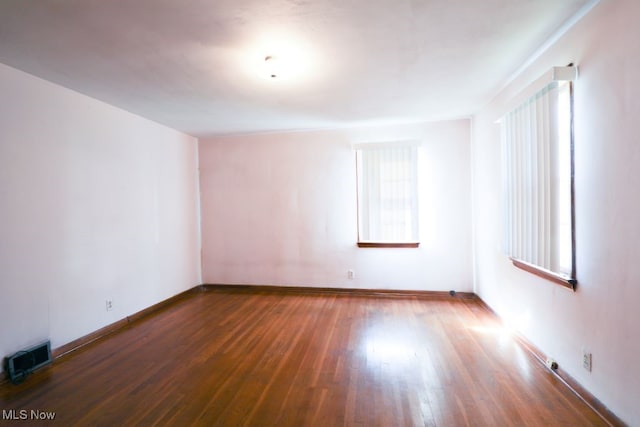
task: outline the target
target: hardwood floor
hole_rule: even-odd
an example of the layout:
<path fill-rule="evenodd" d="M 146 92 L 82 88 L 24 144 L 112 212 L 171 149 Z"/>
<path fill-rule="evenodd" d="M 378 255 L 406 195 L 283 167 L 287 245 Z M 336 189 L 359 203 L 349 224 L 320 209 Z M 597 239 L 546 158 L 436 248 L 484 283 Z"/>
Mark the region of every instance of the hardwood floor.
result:
<path fill-rule="evenodd" d="M 339 293 L 280 292 L 273 290 L 215 289 L 193 294 L 147 318 L 55 362 L 18 385 L 4 384 L 0 389 L 0 410 L 54 411 L 57 425 L 139 425 L 380 426 L 590 426 L 607 425 L 508 335 L 504 334 L 494 316 L 475 299 L 455 297 L 422 297 L 374 296 Z"/>

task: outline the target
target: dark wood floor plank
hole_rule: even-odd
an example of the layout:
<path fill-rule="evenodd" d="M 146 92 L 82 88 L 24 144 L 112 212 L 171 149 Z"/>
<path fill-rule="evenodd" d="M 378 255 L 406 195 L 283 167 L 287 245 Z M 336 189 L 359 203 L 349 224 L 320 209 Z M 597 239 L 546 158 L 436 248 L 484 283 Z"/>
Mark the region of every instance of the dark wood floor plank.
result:
<path fill-rule="evenodd" d="M 164 425 L 391 426 L 518 426 L 567 425 L 596 426 L 607 425 L 511 337 L 502 333 L 497 318 L 473 298 L 443 298 L 335 293 L 280 292 L 276 289 L 239 289 L 225 288 L 193 293 L 106 338 L 94 342 L 34 374 L 21 386 L 6 384 L 0 387 L 0 410 L 33 409 L 55 411 L 59 425 Z"/>

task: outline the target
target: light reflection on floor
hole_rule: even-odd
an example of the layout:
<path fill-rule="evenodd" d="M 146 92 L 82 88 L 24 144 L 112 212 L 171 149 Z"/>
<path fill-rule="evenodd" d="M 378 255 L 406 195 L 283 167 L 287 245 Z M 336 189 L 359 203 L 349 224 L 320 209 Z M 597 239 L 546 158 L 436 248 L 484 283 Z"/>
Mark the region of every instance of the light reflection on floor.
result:
<path fill-rule="evenodd" d="M 402 325 L 390 325 L 379 323 L 375 323 L 367 329 L 361 342 L 361 352 L 365 356 L 368 366 L 373 367 L 384 365 L 385 368 L 396 367 L 399 369 L 406 369 L 407 365 L 416 362 L 421 349 L 417 337 L 408 334 L 403 332 Z"/>
<path fill-rule="evenodd" d="M 401 338 L 394 338 L 375 336 L 370 336 L 364 339 L 363 345 L 368 363 L 379 364 L 388 364 L 395 365 L 402 364 L 404 365 L 416 359 L 418 351 L 411 343 L 407 342 Z"/>
<path fill-rule="evenodd" d="M 424 376 L 429 378 L 427 382 L 431 390 L 437 389 L 440 385 L 441 380 L 448 378 L 447 374 L 443 372 L 438 372 L 437 367 L 442 365 L 442 360 L 439 354 L 439 346 L 429 346 L 430 341 L 427 336 L 419 336 L 408 332 L 401 322 L 387 323 L 382 319 L 378 319 L 367 326 L 359 345 L 360 356 L 365 360 L 368 369 L 379 374 L 397 376 L 404 376 L 404 372 L 413 372 L 413 378 L 407 377 L 406 381 L 413 382 Z M 491 347 L 499 350 L 496 354 L 506 359 L 503 363 L 516 366 L 523 380 L 528 381 L 532 379 L 532 370 L 531 357 L 515 341 L 521 327 L 527 327 L 530 318 L 525 314 L 513 321 L 508 323 L 495 322 L 466 325 L 461 325 L 461 332 L 482 341 Z"/>
<path fill-rule="evenodd" d="M 479 334 L 488 336 L 495 337 L 497 345 L 517 362 L 516 364 L 524 380 L 529 380 L 531 377 L 531 361 L 529 357 L 521 347 L 515 344 L 516 337 L 521 331 L 526 329 L 530 321 L 529 312 L 517 317 L 511 317 L 510 321 L 495 324 L 490 326 L 486 325 L 473 325 L 467 326 L 467 329 Z"/>

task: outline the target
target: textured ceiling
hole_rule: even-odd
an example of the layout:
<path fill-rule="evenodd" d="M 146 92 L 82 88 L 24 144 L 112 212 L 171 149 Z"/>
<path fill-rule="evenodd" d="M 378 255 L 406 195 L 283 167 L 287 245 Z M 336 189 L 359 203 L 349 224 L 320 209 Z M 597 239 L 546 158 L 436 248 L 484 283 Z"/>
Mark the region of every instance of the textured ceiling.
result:
<path fill-rule="evenodd" d="M 468 117 L 488 102 L 503 84 L 561 25 L 594 0 L 141 0 L 0 0 L 0 58 L 1 62 L 195 136 L 300 129 L 313 129 Z M 283 69 L 284 76 L 270 80 L 264 67 L 264 57 L 272 54 L 292 67 Z"/>

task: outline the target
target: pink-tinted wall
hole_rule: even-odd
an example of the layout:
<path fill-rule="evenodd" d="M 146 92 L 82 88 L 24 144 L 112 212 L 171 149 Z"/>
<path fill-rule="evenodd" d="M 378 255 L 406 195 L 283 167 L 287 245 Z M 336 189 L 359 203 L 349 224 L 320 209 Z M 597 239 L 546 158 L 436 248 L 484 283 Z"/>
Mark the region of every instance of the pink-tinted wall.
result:
<path fill-rule="evenodd" d="M 470 131 L 468 119 L 449 122 L 351 130 L 279 133 L 207 139 L 199 143 L 203 254 L 203 281 L 207 283 L 370 288 L 471 291 L 471 286 Z M 356 248 L 357 224 L 355 157 L 352 142 L 418 139 L 424 141 L 421 186 L 420 226 L 421 244 L 419 249 Z M 347 270 L 354 270 L 355 278 L 349 280 Z"/>
<path fill-rule="evenodd" d="M 506 320 L 519 329 L 545 353 L 555 358 L 560 366 L 630 425 L 640 425 L 640 367 L 637 356 L 640 352 L 640 270 L 637 265 L 640 252 L 640 196 L 636 188 L 640 180 L 640 146 L 638 142 L 640 109 L 640 26 L 640 2 L 633 0 L 604 0 L 511 83 L 490 106 L 475 117 L 472 145 L 475 225 L 475 284 L 477 293 Z M 576 228 L 578 289 L 574 293 L 517 269 L 500 253 L 500 145 L 499 126 L 493 123 L 513 95 L 552 66 L 566 65 L 572 61 L 579 66 L 580 75 L 575 84 Z M 582 349 L 593 353 L 593 369 L 591 373 L 582 368 Z"/>
<path fill-rule="evenodd" d="M 0 64 L 0 357 L 49 338 L 55 348 L 200 283 L 197 175 L 197 141 L 191 137 Z M 107 312 L 105 302 L 113 299 L 113 310 Z"/>

